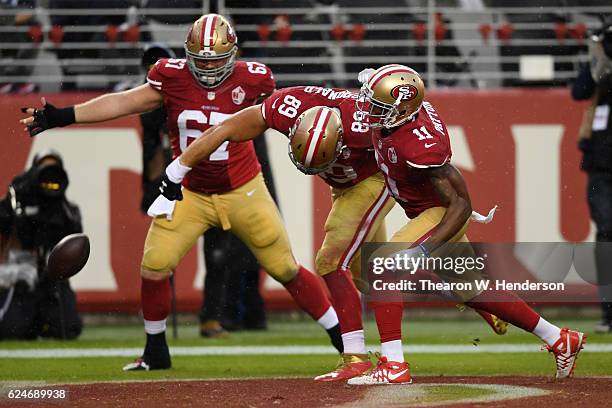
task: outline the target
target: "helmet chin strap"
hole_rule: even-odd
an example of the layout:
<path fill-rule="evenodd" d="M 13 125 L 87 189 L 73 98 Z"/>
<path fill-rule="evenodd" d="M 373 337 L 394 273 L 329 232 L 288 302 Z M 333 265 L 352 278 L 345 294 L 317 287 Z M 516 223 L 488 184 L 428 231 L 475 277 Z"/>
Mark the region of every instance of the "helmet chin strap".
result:
<path fill-rule="evenodd" d="M 410 115 L 398 121 L 391 123 L 387 123 L 391 121 L 391 114 L 395 112 L 394 118 L 399 114 L 398 106 L 401 101 L 401 96 L 399 96 L 394 103 L 392 108 L 389 113 L 388 117 L 384 119 L 385 124 L 383 124 L 383 127 L 388 128 L 393 128 L 401 125 L 407 122 L 412 121 L 420 110 L 422 106 L 422 103 L 417 110 Z"/>
<path fill-rule="evenodd" d="M 388 115 L 386 116 L 384 121 L 387 122 L 387 121 L 391 121 L 391 117 L 392 115 L 394 119 L 399 113 L 399 108 L 398 110 L 399 105 L 401 102 L 402 98 L 402 94 L 400 93 L 389 111 Z M 397 121 L 395 123 L 390 126 L 394 127 L 398 125 Z"/>

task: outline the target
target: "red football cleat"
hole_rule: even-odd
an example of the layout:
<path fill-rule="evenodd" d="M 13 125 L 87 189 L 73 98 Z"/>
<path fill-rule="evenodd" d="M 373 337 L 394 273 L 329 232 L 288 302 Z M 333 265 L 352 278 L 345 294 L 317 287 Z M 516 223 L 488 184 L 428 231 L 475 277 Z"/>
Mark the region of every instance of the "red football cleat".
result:
<path fill-rule="evenodd" d="M 571 330 L 567 328 L 562 328 L 560 332 L 560 337 L 552 346 L 544 346 L 548 351 L 553 353 L 556 363 L 556 379 L 562 379 L 572 377 L 578 354 L 583 348 L 586 341 L 586 335 L 580 332 Z"/>
<path fill-rule="evenodd" d="M 368 385 L 391 384 L 409 384 L 413 382 L 410 373 L 409 364 L 405 362 L 401 362 L 388 361 L 385 356 L 380 356 L 377 366 L 371 373 L 363 376 L 353 378 L 348 380 L 348 385 Z"/>
<path fill-rule="evenodd" d="M 335 370 L 329 373 L 317 376 L 313 380 L 320 382 L 329 382 L 344 381 L 362 375 L 366 372 L 371 369 L 372 365 L 367 354 L 343 354 L 342 357 Z"/>

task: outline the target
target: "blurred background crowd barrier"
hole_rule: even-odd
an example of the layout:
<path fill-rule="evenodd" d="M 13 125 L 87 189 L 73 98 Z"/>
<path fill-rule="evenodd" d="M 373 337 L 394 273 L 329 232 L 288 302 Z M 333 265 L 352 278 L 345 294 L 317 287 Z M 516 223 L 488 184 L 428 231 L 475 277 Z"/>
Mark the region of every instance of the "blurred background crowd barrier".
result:
<path fill-rule="evenodd" d="M 579 62 L 587 59 L 586 37 L 589 31 L 601 25 L 600 16 L 612 14 L 612 5 L 605 1 L 578 1 L 546 0 L 535 3 L 525 0 L 432 0 L 410 1 L 381 0 L 376 2 L 361 0 L 173 0 L 103 0 L 90 3 L 77 0 L 0 0 L 0 82 L 3 92 L 53 91 L 75 89 L 121 89 L 140 79 L 139 61 L 144 44 L 153 41 L 167 43 L 182 57 L 184 39 L 188 25 L 203 13 L 216 12 L 229 16 L 235 23 L 243 58 L 254 59 L 271 66 L 280 87 L 305 83 L 346 87 L 357 87 L 356 75 L 362 68 L 393 62 L 412 66 L 424 76 L 430 88 L 450 86 L 485 88 L 504 86 L 562 86 L 576 76 Z"/>

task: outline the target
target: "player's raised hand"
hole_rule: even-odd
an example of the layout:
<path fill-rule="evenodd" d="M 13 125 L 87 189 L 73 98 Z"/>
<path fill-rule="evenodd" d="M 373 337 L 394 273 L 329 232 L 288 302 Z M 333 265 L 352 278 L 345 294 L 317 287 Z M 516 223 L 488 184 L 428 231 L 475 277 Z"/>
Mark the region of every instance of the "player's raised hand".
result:
<path fill-rule="evenodd" d="M 22 107 L 21 111 L 32 116 L 20 120 L 21 123 L 27 126 L 23 130 L 28 132 L 30 136 L 34 136 L 48 129 L 66 126 L 75 123 L 74 107 L 58 108 L 47 102 L 45 98 L 42 96 L 41 101 L 43 107 L 40 109 L 32 107 Z"/>

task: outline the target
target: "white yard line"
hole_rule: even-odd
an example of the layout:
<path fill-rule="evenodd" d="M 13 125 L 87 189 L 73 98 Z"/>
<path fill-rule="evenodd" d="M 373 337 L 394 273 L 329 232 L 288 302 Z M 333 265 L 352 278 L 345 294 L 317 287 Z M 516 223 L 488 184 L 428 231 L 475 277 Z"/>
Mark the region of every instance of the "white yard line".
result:
<path fill-rule="evenodd" d="M 337 352 L 330 346 L 225 346 L 195 347 L 171 347 L 171 355 L 177 356 L 236 355 L 318 355 L 333 354 Z M 143 348 L 45 348 L 43 349 L 24 349 L 0 350 L 0 358 L 76 358 L 99 357 L 133 357 L 141 355 Z M 535 344 L 500 344 L 475 346 L 469 345 L 412 345 L 404 346 L 404 351 L 409 354 L 476 353 L 526 353 L 541 352 L 540 347 Z M 589 353 L 599 353 L 612 352 L 612 344 L 586 344 L 584 352 Z M 379 346 L 370 346 L 370 350 L 378 350 Z"/>

